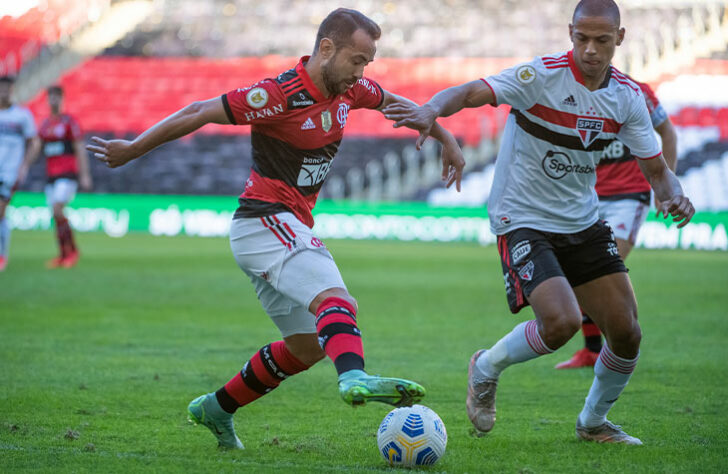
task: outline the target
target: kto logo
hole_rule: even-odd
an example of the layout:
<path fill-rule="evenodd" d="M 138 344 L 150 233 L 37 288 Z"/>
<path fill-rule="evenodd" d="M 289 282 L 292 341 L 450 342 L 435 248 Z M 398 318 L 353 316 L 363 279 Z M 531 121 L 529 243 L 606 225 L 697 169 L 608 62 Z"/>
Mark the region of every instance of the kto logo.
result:
<path fill-rule="evenodd" d="M 566 153 L 552 151 L 548 151 L 542 161 L 542 167 L 547 176 L 553 179 L 560 179 L 567 175 L 572 173 L 577 174 L 589 174 L 594 172 L 594 168 L 590 165 L 582 166 L 584 165 L 573 164 L 571 159 Z"/>
<path fill-rule="evenodd" d="M 625 154 L 625 147 L 623 143 L 618 140 L 614 140 L 603 150 L 602 159 L 617 159 L 622 158 Z"/>

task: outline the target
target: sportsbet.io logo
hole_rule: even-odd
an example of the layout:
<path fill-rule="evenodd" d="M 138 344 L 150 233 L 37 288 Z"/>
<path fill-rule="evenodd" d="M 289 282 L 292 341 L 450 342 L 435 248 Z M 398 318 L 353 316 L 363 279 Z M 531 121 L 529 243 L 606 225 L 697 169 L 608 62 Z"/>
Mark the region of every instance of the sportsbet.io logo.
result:
<path fill-rule="evenodd" d="M 568 174 L 589 174 L 594 172 L 594 168 L 590 165 L 582 166 L 584 165 L 573 164 L 571 159 L 566 153 L 552 151 L 548 151 L 542 161 L 542 167 L 547 176 L 557 180 L 562 178 Z"/>

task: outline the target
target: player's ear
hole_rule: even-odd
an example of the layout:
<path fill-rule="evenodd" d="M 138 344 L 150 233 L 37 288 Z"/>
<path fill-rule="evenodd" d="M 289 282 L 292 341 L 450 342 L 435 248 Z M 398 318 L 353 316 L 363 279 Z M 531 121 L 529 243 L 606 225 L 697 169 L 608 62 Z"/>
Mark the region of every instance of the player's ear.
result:
<path fill-rule="evenodd" d="M 319 44 L 319 53 L 323 59 L 329 59 L 334 56 L 335 50 L 335 45 L 331 39 L 324 37 L 326 38 L 322 38 Z"/>
<path fill-rule="evenodd" d="M 568 27 L 569 27 L 569 38 L 572 39 L 573 39 L 573 31 L 574 27 L 573 24 L 570 23 Z"/>
<path fill-rule="evenodd" d="M 617 43 L 616 41 L 617 46 L 621 45 L 622 41 L 623 42 L 625 34 L 626 31 L 624 27 L 623 27 L 618 30 L 617 39 Z"/>

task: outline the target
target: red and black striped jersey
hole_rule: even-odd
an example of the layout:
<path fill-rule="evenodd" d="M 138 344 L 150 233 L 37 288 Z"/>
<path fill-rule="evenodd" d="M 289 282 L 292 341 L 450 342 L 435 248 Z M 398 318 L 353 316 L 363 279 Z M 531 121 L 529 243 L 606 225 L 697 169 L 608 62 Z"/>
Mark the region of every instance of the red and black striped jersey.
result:
<path fill-rule="evenodd" d="M 381 105 L 384 97 L 382 88 L 373 80 L 362 78 L 343 94 L 326 97 L 317 89 L 304 67 L 309 57 L 305 55 L 296 66 L 274 78 L 265 79 L 247 88 L 239 88 L 222 96 L 223 105 L 231 123 L 238 125 L 251 125 L 251 134 L 253 166 L 244 191 L 240 196 L 240 205 L 234 217 L 262 217 L 289 210 L 309 227 L 313 226 L 312 210 L 342 138 L 349 111 L 358 108 L 376 109 Z"/>
<path fill-rule="evenodd" d="M 74 142 L 83 139 L 81 128 L 74 117 L 68 114 L 61 114 L 46 118 L 39 127 L 39 136 L 42 141 L 42 151 L 46 161 L 46 171 L 49 179 L 66 178 L 76 178 L 78 174 L 78 165 L 75 154 Z"/>
<path fill-rule="evenodd" d="M 605 149 L 596 169 L 597 177 L 595 188 L 600 200 L 610 200 L 633 199 L 649 204 L 651 187 L 641 171 L 635 158 L 628 147 L 618 140 L 614 140 Z M 643 93 L 653 127 L 656 128 L 668 118 L 667 114 L 649 85 L 635 81 L 629 78 L 640 87 Z"/>

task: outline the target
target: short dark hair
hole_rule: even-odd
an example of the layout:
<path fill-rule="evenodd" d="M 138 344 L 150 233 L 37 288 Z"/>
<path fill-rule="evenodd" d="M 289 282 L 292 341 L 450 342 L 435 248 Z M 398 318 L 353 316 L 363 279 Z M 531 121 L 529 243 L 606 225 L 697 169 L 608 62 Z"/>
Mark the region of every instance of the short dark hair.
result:
<path fill-rule="evenodd" d="M 575 7 L 572 19 L 572 23 L 576 23 L 577 16 L 602 16 L 611 17 L 618 29 L 620 26 L 620 21 L 621 21 L 619 8 L 614 0 L 580 0 L 576 7 Z"/>
<path fill-rule="evenodd" d="M 365 31 L 373 40 L 378 40 L 381 35 L 381 29 L 375 22 L 360 12 L 352 9 L 338 8 L 330 13 L 323 21 L 320 25 L 317 33 L 314 54 L 318 51 L 320 43 L 323 38 L 327 38 L 331 39 L 337 48 L 351 44 L 351 37 L 356 30 L 361 29 Z"/>
<path fill-rule="evenodd" d="M 15 78 L 11 76 L 6 76 L 8 75 L 0 77 L 0 83 L 13 84 L 15 83 Z"/>
<path fill-rule="evenodd" d="M 63 94 L 63 88 L 59 85 L 52 85 L 47 88 L 47 93 L 50 94 L 57 94 L 62 96 Z"/>

